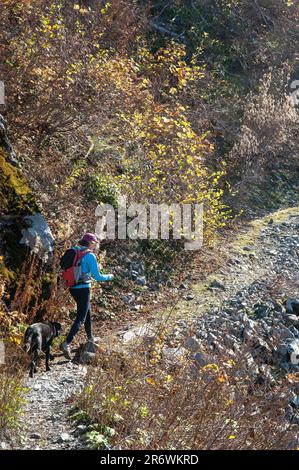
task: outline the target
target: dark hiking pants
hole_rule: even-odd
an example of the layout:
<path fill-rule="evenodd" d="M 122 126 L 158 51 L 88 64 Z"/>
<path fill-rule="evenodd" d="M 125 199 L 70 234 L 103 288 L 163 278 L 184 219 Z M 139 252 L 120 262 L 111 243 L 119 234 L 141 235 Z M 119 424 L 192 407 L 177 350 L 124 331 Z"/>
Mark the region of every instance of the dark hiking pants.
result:
<path fill-rule="evenodd" d="M 78 288 L 70 289 L 70 293 L 76 302 L 77 306 L 77 315 L 75 320 L 71 328 L 66 340 L 67 343 L 70 344 L 74 337 L 78 332 L 82 325 L 84 324 L 85 329 L 88 339 L 92 338 L 91 316 L 90 297 L 90 287 L 84 288 Z"/>

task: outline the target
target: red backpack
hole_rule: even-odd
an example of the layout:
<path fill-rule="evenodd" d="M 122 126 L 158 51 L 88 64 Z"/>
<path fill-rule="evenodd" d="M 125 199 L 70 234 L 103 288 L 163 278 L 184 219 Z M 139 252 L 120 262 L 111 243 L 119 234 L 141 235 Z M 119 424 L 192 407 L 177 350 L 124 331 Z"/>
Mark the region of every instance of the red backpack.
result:
<path fill-rule="evenodd" d="M 82 270 L 81 266 L 83 257 L 87 254 L 91 252 L 91 250 L 83 250 L 85 251 L 73 248 L 69 248 L 60 259 L 60 265 L 62 269 L 61 276 L 63 280 L 66 287 L 72 287 L 77 284 L 82 276 Z"/>

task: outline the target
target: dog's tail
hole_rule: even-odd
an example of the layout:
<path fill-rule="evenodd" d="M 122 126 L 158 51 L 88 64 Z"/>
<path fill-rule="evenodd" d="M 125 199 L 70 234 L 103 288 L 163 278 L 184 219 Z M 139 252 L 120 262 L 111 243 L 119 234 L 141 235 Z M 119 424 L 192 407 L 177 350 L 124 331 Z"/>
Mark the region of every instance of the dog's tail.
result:
<path fill-rule="evenodd" d="M 25 352 L 29 353 L 29 352 L 31 348 L 33 335 L 33 331 L 28 328 L 25 333 L 24 340 L 24 348 Z"/>

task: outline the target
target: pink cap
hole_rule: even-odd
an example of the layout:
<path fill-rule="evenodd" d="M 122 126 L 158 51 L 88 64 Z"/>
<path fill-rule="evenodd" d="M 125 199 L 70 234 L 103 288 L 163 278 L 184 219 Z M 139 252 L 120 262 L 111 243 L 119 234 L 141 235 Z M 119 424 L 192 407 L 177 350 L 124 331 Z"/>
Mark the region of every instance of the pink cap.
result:
<path fill-rule="evenodd" d="M 82 241 L 87 242 L 93 242 L 97 243 L 98 241 L 97 236 L 95 234 L 89 233 L 85 233 L 84 237 L 83 235 Z"/>

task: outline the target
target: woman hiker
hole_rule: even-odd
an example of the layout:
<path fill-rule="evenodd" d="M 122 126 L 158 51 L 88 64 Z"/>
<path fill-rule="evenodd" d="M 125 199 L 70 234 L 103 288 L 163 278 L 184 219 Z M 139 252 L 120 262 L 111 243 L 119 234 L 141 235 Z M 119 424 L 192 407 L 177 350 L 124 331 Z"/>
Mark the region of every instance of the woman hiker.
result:
<path fill-rule="evenodd" d="M 77 315 L 65 341 L 59 346 L 67 359 L 71 359 L 70 350 L 69 346 L 82 325 L 84 325 L 88 340 L 93 342 L 91 318 L 91 308 L 90 304 L 91 290 L 91 281 L 93 279 L 99 282 L 104 281 L 109 281 L 113 279 L 113 274 L 105 275 L 100 274 L 96 257 L 93 251 L 95 250 L 98 240 L 95 234 L 90 233 L 86 233 L 79 242 L 79 246 L 72 247 L 76 250 L 88 251 L 82 258 L 82 262 L 81 267 L 82 277 L 77 284 L 70 288 L 70 292 L 77 305 Z"/>

